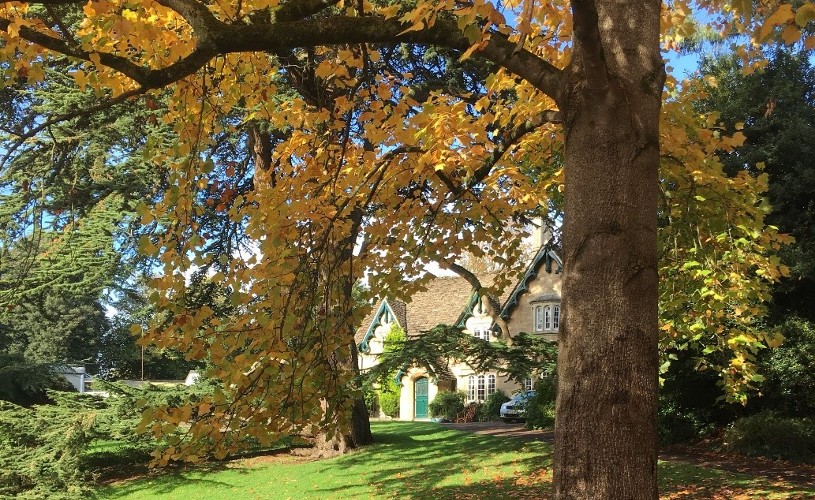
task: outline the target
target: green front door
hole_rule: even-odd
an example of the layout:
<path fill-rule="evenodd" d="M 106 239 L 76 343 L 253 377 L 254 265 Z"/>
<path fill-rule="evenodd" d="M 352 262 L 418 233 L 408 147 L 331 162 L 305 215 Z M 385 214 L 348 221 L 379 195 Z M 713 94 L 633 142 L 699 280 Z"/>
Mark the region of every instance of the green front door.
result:
<path fill-rule="evenodd" d="M 415 381 L 415 418 L 428 418 L 428 378 L 421 378 Z"/>

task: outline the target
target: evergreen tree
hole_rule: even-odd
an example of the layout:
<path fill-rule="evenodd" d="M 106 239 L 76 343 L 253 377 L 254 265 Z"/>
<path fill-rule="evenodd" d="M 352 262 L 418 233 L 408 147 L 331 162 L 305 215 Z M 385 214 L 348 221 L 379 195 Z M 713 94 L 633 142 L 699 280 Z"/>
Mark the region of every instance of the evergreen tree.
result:
<path fill-rule="evenodd" d="M 766 173 L 769 177 L 768 197 L 773 210 L 767 217 L 767 222 L 794 236 L 797 241 L 780 249 L 782 260 L 790 266 L 791 274 L 774 287 L 772 311 L 777 315 L 795 314 L 815 321 L 815 310 L 812 306 L 812 298 L 815 294 L 815 199 L 812 195 L 815 191 L 815 115 L 815 71 L 809 59 L 810 52 L 777 48 L 768 56 L 768 66 L 762 71 L 744 74 L 742 61 L 734 55 L 705 59 L 701 67 L 702 74 L 716 78 L 715 83 L 708 86 L 709 97 L 702 105 L 703 111 L 718 110 L 722 125 L 727 133 L 732 133 L 742 127 L 746 140 L 742 146 L 721 155 L 726 170 L 731 176 L 743 169 L 757 176 Z M 764 165 L 763 171 L 756 169 L 756 165 Z"/>

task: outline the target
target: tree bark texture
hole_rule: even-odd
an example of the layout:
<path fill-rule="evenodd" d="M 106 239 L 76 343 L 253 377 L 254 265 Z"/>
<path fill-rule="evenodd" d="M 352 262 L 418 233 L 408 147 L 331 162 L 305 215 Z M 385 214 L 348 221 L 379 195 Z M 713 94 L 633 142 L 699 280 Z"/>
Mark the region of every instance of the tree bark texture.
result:
<path fill-rule="evenodd" d="M 664 70 L 658 47 L 659 1 L 624 3 L 600 0 L 574 2 L 575 52 L 562 102 L 565 133 L 565 189 L 563 315 L 559 337 L 558 392 L 556 413 L 555 486 L 557 498 L 656 499 L 658 354 L 657 349 L 657 214 L 659 117 Z"/>

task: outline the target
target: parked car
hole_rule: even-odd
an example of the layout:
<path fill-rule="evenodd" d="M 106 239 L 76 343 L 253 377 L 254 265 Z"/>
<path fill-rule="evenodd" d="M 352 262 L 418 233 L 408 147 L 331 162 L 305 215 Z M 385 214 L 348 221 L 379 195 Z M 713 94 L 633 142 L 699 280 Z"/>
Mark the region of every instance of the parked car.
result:
<path fill-rule="evenodd" d="M 529 391 L 522 391 L 514 394 L 510 400 L 502 405 L 500 409 L 500 419 L 506 422 L 509 422 L 521 420 L 525 420 L 526 416 L 526 409 L 529 399 L 533 397 L 536 393 L 533 389 Z"/>

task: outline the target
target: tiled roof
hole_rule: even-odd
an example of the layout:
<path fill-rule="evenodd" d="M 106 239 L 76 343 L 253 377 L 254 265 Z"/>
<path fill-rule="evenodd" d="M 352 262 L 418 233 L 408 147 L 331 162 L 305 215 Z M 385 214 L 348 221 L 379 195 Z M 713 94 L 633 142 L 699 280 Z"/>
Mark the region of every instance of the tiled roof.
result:
<path fill-rule="evenodd" d="M 436 277 L 428 282 L 423 290 L 414 293 L 407 304 L 389 298 L 388 303 L 396 316 L 397 320 L 409 335 L 418 335 L 421 331 L 426 331 L 440 324 L 455 325 L 469 304 L 473 293 L 472 286 L 463 278 L 456 276 L 452 277 Z M 380 302 L 362 322 L 355 335 L 355 339 L 358 344 L 363 340 L 381 306 Z M 505 287 L 500 297 L 490 295 L 490 301 L 497 312 L 501 306 L 512 292 L 512 287 Z M 497 275 L 493 274 L 478 277 L 483 287 L 491 287 Z"/>
<path fill-rule="evenodd" d="M 407 318 L 409 327 L 408 331 L 410 335 L 418 335 L 421 331 L 426 331 L 440 324 L 452 325 L 456 323 L 468 304 L 473 294 L 472 286 L 464 279 L 460 277 L 437 277 L 428 283 L 425 290 L 414 293 L 408 303 Z"/>

